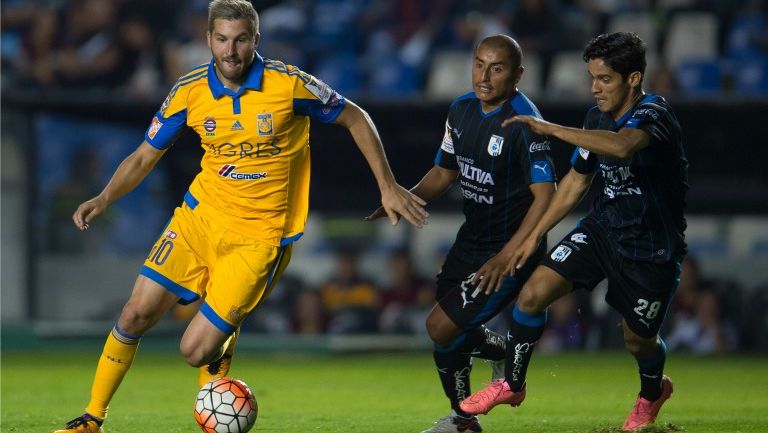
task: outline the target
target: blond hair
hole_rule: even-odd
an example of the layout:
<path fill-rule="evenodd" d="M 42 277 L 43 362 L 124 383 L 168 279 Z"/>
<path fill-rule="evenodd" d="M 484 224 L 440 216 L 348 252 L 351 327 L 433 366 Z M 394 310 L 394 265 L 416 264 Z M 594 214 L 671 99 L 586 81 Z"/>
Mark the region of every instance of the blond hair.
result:
<path fill-rule="evenodd" d="M 250 1 L 246 0 L 212 0 L 209 5 L 208 28 L 209 32 L 213 32 L 214 21 L 217 19 L 234 20 L 238 20 L 242 19 L 248 21 L 248 28 L 251 38 L 258 34 L 259 24 L 259 19 L 256 11 Z"/>

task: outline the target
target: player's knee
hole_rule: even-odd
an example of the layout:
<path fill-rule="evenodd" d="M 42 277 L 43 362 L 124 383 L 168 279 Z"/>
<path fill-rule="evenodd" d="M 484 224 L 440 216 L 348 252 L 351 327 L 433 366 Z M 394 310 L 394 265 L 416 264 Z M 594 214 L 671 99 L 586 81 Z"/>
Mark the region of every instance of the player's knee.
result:
<path fill-rule="evenodd" d="M 518 309 L 522 312 L 529 314 L 539 314 L 546 310 L 547 306 L 544 297 L 539 295 L 538 291 L 527 288 L 522 290 L 518 297 L 516 304 Z"/>
<path fill-rule="evenodd" d="M 446 347 L 451 345 L 455 336 L 451 331 L 451 327 L 446 324 L 439 316 L 431 315 L 427 318 L 426 325 L 428 334 L 432 341 L 441 346 Z"/>
<path fill-rule="evenodd" d="M 626 333 L 625 331 L 624 340 L 626 349 L 635 356 L 641 356 L 641 357 L 650 355 L 656 352 L 657 339 L 654 337 L 649 339 L 641 337 L 633 333 Z"/>
<path fill-rule="evenodd" d="M 154 325 L 160 319 L 154 311 L 144 308 L 137 303 L 129 301 L 123 308 L 118 324 L 122 330 L 131 335 L 142 335 Z"/>

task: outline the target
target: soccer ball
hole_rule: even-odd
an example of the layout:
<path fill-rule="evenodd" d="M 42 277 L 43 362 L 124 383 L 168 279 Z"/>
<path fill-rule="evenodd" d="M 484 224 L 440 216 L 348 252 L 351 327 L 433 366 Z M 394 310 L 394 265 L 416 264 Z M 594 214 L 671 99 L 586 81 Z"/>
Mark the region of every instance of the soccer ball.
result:
<path fill-rule="evenodd" d="M 194 418 L 205 433 L 246 433 L 254 426 L 258 411 L 257 403 L 249 387 L 241 380 L 225 377 L 208 382 L 202 387 L 197 396 L 194 409 Z"/>

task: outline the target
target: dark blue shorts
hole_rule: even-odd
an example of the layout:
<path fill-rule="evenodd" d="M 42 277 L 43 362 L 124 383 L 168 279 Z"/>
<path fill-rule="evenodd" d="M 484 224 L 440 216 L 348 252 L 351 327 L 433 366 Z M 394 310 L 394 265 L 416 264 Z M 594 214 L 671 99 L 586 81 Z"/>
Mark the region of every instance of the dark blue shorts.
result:
<path fill-rule="evenodd" d="M 534 256 L 527 263 L 525 267 L 511 276 L 506 276 L 500 290 L 488 295 L 471 284 L 471 280 L 482 265 L 469 264 L 449 254 L 437 278 L 437 288 L 436 299 L 449 318 L 460 328 L 466 330 L 473 329 L 485 323 L 516 299 L 523 285 L 538 264 L 545 251 L 543 244 Z"/>
<path fill-rule="evenodd" d="M 680 281 L 680 267 L 681 257 L 666 263 L 657 263 L 632 260 L 622 255 L 607 237 L 606 230 L 596 224 L 583 222 L 569 233 L 550 251 L 541 264 L 552 269 L 572 283 L 575 289 L 591 290 L 603 279 L 608 279 L 608 290 L 605 298 L 607 303 L 621 314 L 632 331 L 644 338 L 650 338 L 657 335 L 665 317 L 671 300 Z"/>

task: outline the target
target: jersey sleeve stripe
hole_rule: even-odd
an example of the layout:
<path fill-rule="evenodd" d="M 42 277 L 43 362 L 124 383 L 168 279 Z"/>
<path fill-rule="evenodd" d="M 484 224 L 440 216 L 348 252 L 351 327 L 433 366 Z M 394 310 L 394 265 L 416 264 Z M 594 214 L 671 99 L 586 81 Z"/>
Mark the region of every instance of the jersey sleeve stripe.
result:
<path fill-rule="evenodd" d="M 176 86 L 178 87 L 186 85 L 199 80 L 202 78 L 207 77 L 209 71 L 205 70 L 193 75 L 189 76 L 181 79 L 177 81 Z"/>
<path fill-rule="evenodd" d="M 177 81 L 181 81 L 186 79 L 194 75 L 198 74 L 202 71 L 207 71 L 209 64 L 210 63 L 206 63 L 198 66 L 181 76 Z"/>

